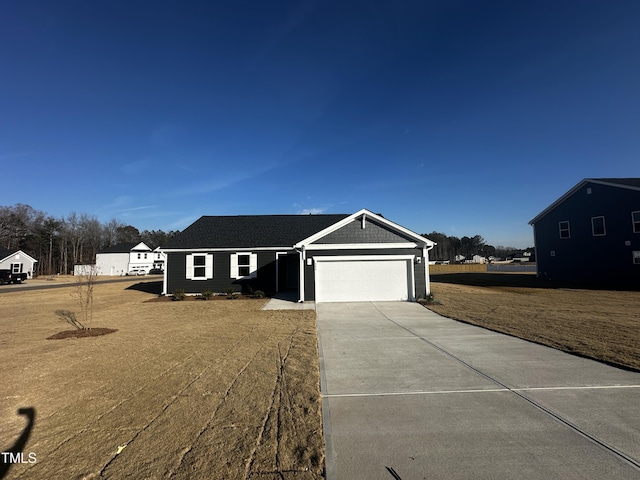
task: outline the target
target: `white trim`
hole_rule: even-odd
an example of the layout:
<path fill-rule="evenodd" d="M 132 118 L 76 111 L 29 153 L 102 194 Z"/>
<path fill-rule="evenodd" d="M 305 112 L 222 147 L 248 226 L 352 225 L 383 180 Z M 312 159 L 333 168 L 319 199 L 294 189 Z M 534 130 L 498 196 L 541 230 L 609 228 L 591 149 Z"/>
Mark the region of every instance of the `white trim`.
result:
<path fill-rule="evenodd" d="M 313 257 L 314 262 L 346 261 L 376 260 L 414 260 L 416 255 L 352 255 L 350 256 L 317 256 Z"/>
<path fill-rule="evenodd" d="M 305 285 L 304 268 L 306 260 L 306 250 L 304 245 L 299 252 L 299 285 L 299 302 L 305 302 Z"/>
<path fill-rule="evenodd" d="M 316 270 L 317 263 L 327 262 L 354 261 L 397 261 L 399 260 L 409 262 L 409 267 L 408 271 L 410 278 L 410 282 L 407 301 L 416 301 L 416 295 L 415 262 L 416 255 L 350 255 L 348 256 L 321 256 L 313 257 L 314 265 L 314 274 Z M 314 281 L 318 282 L 316 273 Z M 318 302 L 317 297 L 317 287 L 316 290 L 316 302 Z M 428 268 L 428 261 L 425 267 Z"/>
<path fill-rule="evenodd" d="M 420 245 L 424 244 L 431 245 L 435 245 L 435 243 L 427 238 L 422 236 L 388 220 L 365 209 L 363 209 L 343 219 L 307 238 L 295 244 L 293 248 L 299 248 L 303 246 L 307 246 L 321 238 L 341 228 L 355 220 L 362 215 L 365 215 L 370 218 L 374 219 L 378 222 L 383 224 L 414 239 Z"/>
<path fill-rule="evenodd" d="M 213 254 L 209 253 L 194 253 L 186 255 L 186 279 L 198 281 L 204 280 L 208 280 L 213 278 Z M 196 266 L 194 263 L 194 257 L 205 257 L 205 264 Z M 205 275 L 196 277 L 195 274 L 195 269 L 196 267 L 200 268 L 204 267 L 205 271 Z"/>
<path fill-rule="evenodd" d="M 360 249 L 400 249 L 404 248 L 411 249 L 417 248 L 419 244 L 413 243 L 363 243 L 359 244 L 316 244 L 306 245 L 306 250 L 337 250 Z"/>
<path fill-rule="evenodd" d="M 538 221 L 575 193 L 585 185 L 590 183 L 638 191 L 640 187 L 610 182 L 589 178 L 585 178 L 564 194 L 531 220 L 528 222 L 531 226 Z"/>
<path fill-rule="evenodd" d="M 248 279 L 257 277 L 257 254 L 249 251 L 237 251 L 230 254 L 230 278 L 239 279 Z M 247 265 L 244 264 L 240 265 L 237 257 L 241 255 L 248 256 L 249 258 L 249 264 Z M 239 271 L 240 267 L 249 267 L 249 275 L 240 275 Z"/>
<path fill-rule="evenodd" d="M 14 250 L 16 251 L 8 250 L 12 252 L 7 256 L 3 258 L 0 258 L 0 262 L 3 262 L 11 257 L 15 255 L 22 255 L 34 263 L 39 261 L 37 260 L 24 252 L 25 251 L 19 250 Z"/>
<path fill-rule="evenodd" d="M 558 221 L 559 234 L 559 238 L 562 239 L 567 239 L 571 238 L 571 230 L 570 221 L 568 220 Z M 561 226 L 562 222 L 567 224 L 567 228 L 565 229 L 564 230 Z M 564 231 L 568 232 L 568 236 L 564 237 L 562 235 L 563 230 Z"/>
<path fill-rule="evenodd" d="M 209 248 L 205 247 L 199 248 L 174 248 L 166 249 L 162 248 L 160 251 L 164 253 L 197 252 L 230 252 L 234 253 L 239 251 L 239 248 L 243 250 L 247 249 L 251 251 L 282 251 L 284 250 L 291 251 L 294 249 L 290 246 L 270 247 L 237 247 L 229 246 L 231 247 L 217 248 Z"/>

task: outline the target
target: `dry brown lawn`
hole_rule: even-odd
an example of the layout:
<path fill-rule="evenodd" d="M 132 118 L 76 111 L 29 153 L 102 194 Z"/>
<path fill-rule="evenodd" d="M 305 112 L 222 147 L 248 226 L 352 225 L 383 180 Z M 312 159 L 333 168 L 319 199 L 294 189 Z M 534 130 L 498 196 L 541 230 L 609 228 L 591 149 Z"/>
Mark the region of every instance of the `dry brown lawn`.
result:
<path fill-rule="evenodd" d="M 441 305 L 430 305 L 430 309 L 444 316 L 512 335 L 576 354 L 640 371 L 640 292 L 577 289 L 547 284 L 531 275 L 486 273 L 479 274 L 439 275 L 432 278 L 432 292 Z"/>
<path fill-rule="evenodd" d="M 29 407 L 36 409 L 35 422 L 23 451 L 28 462 L 28 453 L 35 453 L 37 462 L 11 465 L 7 478 L 52 479 L 108 478 L 113 479 L 199 478 L 216 479 L 257 478 L 313 479 L 322 477 L 324 461 L 315 318 L 314 311 L 260 311 L 265 300 L 194 301 L 190 302 L 146 302 L 155 295 L 125 288 L 146 279 L 136 279 L 117 283 L 96 285 L 93 326 L 117 329 L 115 333 L 97 337 L 47 341 L 47 337 L 69 328 L 53 313 L 58 309 L 77 310 L 72 287 L 0 293 L 0 360 L 2 367 L 0 418 L 0 450 L 7 451 L 18 441 L 28 422 L 16 410 Z"/>

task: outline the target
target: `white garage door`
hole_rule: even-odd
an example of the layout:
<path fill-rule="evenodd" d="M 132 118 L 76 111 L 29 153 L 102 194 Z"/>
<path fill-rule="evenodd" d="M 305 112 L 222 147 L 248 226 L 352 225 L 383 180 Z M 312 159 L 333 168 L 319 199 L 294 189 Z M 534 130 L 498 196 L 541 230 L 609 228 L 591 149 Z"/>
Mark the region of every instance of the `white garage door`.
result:
<path fill-rule="evenodd" d="M 316 302 L 381 301 L 399 301 L 413 299 L 414 286 L 413 261 L 413 256 L 355 256 L 353 257 L 315 257 L 315 276 Z"/>

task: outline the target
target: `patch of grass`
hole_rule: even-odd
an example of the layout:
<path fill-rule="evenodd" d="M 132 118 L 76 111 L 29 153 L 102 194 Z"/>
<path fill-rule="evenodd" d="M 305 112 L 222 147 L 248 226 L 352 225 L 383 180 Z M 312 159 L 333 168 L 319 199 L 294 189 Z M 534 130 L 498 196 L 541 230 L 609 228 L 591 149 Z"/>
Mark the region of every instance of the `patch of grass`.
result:
<path fill-rule="evenodd" d="M 118 329 L 117 335 L 54 342 L 45 340 L 65 325 L 52 313 L 73 301 L 73 286 L 53 289 L 2 293 L 3 333 L 0 337 L 0 361 L 4 372 L 0 388 L 0 435 L 9 444 L 24 430 L 24 419 L 15 412 L 26 405 L 37 409 L 37 425 L 29 436 L 29 449 L 38 453 L 38 463 L 20 465 L 23 477 L 31 479 L 100 477 L 123 478 L 135 471 L 138 478 L 274 478 L 294 475 L 301 480 L 322 478 L 324 453 L 322 431 L 315 315 L 313 311 L 261 311 L 266 300 L 164 302 L 144 303 L 155 294 L 125 289 L 140 279 L 95 285 L 94 322 Z"/>
<path fill-rule="evenodd" d="M 464 284 L 464 274 L 459 274 L 452 283 L 450 275 L 432 276 L 432 290 L 441 303 L 425 305 L 435 312 L 447 317 L 546 345 L 564 351 L 635 370 L 640 370 L 640 338 L 638 334 L 640 305 L 640 295 L 636 292 L 605 290 L 589 290 L 574 288 L 544 288 L 535 277 L 494 274 L 494 278 L 469 274 L 468 285 Z"/>

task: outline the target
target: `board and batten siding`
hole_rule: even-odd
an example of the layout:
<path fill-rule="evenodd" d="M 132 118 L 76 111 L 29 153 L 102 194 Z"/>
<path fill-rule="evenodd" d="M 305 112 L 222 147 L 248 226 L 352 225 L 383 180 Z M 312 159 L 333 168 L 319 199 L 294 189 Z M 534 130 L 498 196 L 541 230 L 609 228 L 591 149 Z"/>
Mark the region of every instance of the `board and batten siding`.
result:
<path fill-rule="evenodd" d="M 631 212 L 640 210 L 640 192 L 633 190 L 588 182 L 534 223 L 534 236 L 538 276 L 551 279 L 615 285 L 619 284 L 640 286 L 640 265 L 633 265 L 632 251 L 640 251 L 640 234 L 634 233 Z M 592 229 L 592 217 L 604 217 L 606 235 L 594 235 Z M 560 236 L 560 222 L 569 222 L 569 235 L 565 239 Z"/>

